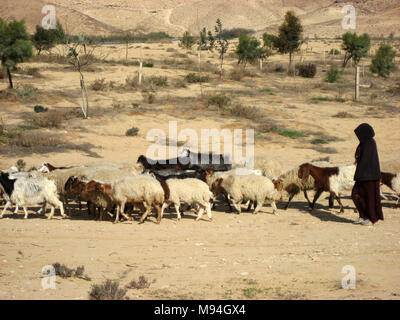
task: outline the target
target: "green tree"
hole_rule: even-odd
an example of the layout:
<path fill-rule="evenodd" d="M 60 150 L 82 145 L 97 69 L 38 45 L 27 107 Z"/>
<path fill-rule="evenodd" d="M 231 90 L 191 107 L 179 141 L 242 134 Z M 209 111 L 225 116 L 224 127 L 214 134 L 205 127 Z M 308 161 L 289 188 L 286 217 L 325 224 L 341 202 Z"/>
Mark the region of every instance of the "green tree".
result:
<path fill-rule="evenodd" d="M 372 60 L 370 67 L 370 72 L 376 73 L 380 76 L 384 78 L 388 77 L 396 68 L 394 61 L 396 55 L 396 51 L 389 45 L 381 45 Z"/>
<path fill-rule="evenodd" d="M 229 46 L 229 42 L 224 36 L 224 32 L 222 23 L 220 19 L 218 18 L 216 22 L 215 30 L 215 34 L 214 36 L 210 30 L 208 33 L 208 38 L 210 45 L 210 50 L 216 49 L 217 50 L 219 54 L 219 58 L 221 62 L 220 65 L 220 77 L 222 77 L 223 71 L 223 66 L 225 54 L 227 53 Z"/>
<path fill-rule="evenodd" d="M 37 55 L 40 55 L 41 51 L 48 50 L 55 46 L 57 40 L 56 37 L 56 33 L 52 30 L 54 29 L 45 29 L 42 27 L 37 25 L 36 27 L 36 31 L 32 37 L 32 41 L 37 51 Z"/>
<path fill-rule="evenodd" d="M 239 42 L 236 48 L 236 53 L 238 56 L 238 64 L 243 64 L 244 69 L 248 63 L 253 63 L 259 59 L 264 59 L 266 55 L 266 50 L 261 46 L 261 42 L 254 37 L 246 35 L 241 35 L 239 38 Z"/>
<path fill-rule="evenodd" d="M 343 63 L 343 68 L 345 68 L 350 59 L 352 59 L 356 66 L 361 58 L 367 55 L 370 48 L 370 38 L 368 34 L 364 34 L 359 36 L 355 33 L 348 32 L 342 35 L 342 48 L 345 52 L 345 55 Z"/>
<path fill-rule="evenodd" d="M 67 37 L 63 28 L 60 22 L 58 21 L 57 20 L 56 29 L 52 29 L 52 30 L 54 34 L 56 39 L 56 43 L 59 44 L 64 44 L 67 38 Z"/>
<path fill-rule="evenodd" d="M 277 49 L 279 53 L 284 54 L 289 53 L 289 72 L 292 68 L 292 57 L 294 52 L 298 50 L 302 43 L 301 39 L 303 30 L 300 20 L 292 11 L 288 11 L 285 16 L 284 21 L 280 27 L 278 35 L 274 40 L 274 45 Z"/>
<path fill-rule="evenodd" d="M 9 81 L 9 87 L 13 89 L 13 84 L 10 69 L 15 67 L 19 63 L 23 62 L 29 59 L 32 55 L 32 44 L 30 36 L 26 30 L 25 24 L 24 20 L 18 21 L 14 20 L 8 23 L 0 19 L 0 58 L 3 68 L 4 66 L 7 70 L 8 77 Z"/>
<path fill-rule="evenodd" d="M 191 32 L 185 31 L 179 44 L 180 47 L 185 49 L 190 50 L 196 42 L 194 38 L 190 33 Z"/>

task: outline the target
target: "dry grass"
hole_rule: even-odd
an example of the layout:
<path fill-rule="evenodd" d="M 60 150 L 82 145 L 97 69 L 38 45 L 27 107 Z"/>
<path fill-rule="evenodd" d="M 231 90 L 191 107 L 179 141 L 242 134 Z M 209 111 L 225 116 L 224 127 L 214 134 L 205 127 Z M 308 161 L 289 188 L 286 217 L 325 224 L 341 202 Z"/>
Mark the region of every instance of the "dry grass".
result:
<path fill-rule="evenodd" d="M 96 284 L 92 285 L 91 290 L 89 293 L 89 300 L 121 300 L 126 299 L 126 294 L 127 290 L 122 288 L 119 288 L 119 282 L 120 281 L 107 279 L 108 280 L 105 281 L 101 284 Z"/>

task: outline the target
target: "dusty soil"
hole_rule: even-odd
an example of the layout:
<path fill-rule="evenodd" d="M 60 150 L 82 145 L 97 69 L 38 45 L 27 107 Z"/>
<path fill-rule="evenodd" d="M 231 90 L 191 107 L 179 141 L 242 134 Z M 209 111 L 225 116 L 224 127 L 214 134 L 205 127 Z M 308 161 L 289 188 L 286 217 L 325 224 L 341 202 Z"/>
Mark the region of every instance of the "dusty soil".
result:
<path fill-rule="evenodd" d="M 195 215 L 189 211 L 179 223 L 173 213 L 167 214 L 160 225 L 156 225 L 154 216 L 140 226 L 136 220 L 115 224 L 110 221 L 96 222 L 84 212 L 73 211 L 69 219 L 61 219 L 57 212 L 55 218 L 50 221 L 32 211 L 28 220 L 22 219 L 22 212 L 17 215 L 8 214 L 0 222 L 0 299 L 87 299 L 91 286 L 107 279 L 118 279 L 122 287 L 143 275 L 154 283 L 147 289 L 129 289 L 127 295 L 133 299 L 398 299 L 400 295 L 400 271 L 398 263 L 400 255 L 400 215 L 388 188 L 383 191 L 391 198 L 383 201 L 385 219 L 372 228 L 352 224 L 356 217 L 349 194 L 345 194 L 346 213 L 338 214 L 338 207 L 328 212 L 326 199 L 320 199 L 315 211 L 310 215 L 302 195 L 297 196 L 288 212 L 283 210 L 283 203 L 278 203 L 279 215 L 272 215 L 268 203 L 257 216 L 244 212 L 240 215 L 232 214 L 223 206 L 213 212 L 214 221 L 194 221 Z M 158 128 L 168 132 L 168 120 L 178 121 L 178 130 L 191 128 L 198 132 L 205 128 L 254 128 L 260 125 L 256 121 L 232 116 L 205 107 L 200 94 L 226 93 L 235 102 L 260 108 L 268 119 L 288 128 L 305 133 L 305 137 L 294 139 L 274 133 L 256 134 L 255 155 L 267 155 L 277 158 L 286 170 L 307 161 L 328 156 L 333 165 L 352 163 L 357 142 L 353 130 L 359 123 L 368 122 L 375 128 L 382 168 L 394 172 L 400 171 L 399 96 L 387 93 L 388 88 L 394 88 L 400 76 L 398 71 L 388 80 L 378 79 L 367 71 L 362 81 L 361 102 L 352 102 L 352 67 L 345 70 L 344 81 L 348 85 L 341 89 L 323 82 L 325 65 L 334 61 L 339 63 L 342 57 L 330 58 L 323 62 L 322 48 L 340 47 L 338 43 L 311 43 L 312 49 L 303 58 L 317 63 L 319 72 L 314 79 L 294 78 L 282 73 L 257 71 L 257 66 L 248 67 L 255 75 L 238 81 L 230 80 L 227 74 L 222 80 L 210 72 L 211 81 L 201 86 L 189 83 L 186 88 L 174 87 L 173 83 L 191 71 L 162 61 L 172 55 L 166 49 L 180 50 L 176 44 L 149 44 L 134 46 L 129 52 L 130 62 L 139 56 L 154 60 L 156 66 L 144 69 L 144 76 L 167 75 L 170 86 L 156 91 L 156 103 L 148 104 L 139 90 L 119 90 L 89 91 L 89 99 L 95 113 L 87 120 L 76 118 L 64 121 L 60 127 L 36 129 L 31 131 L 56 134 L 75 147 L 47 149 L 37 146 L 30 148 L 16 147 L 1 136 L 0 168 L 7 168 L 23 158 L 29 168 L 46 161 L 59 165 L 75 165 L 104 159 L 133 164 L 140 154 L 144 154 L 152 142 L 145 140 L 149 129 Z M 14 132 L 21 125 L 28 125 L 33 105 L 41 104 L 53 110 L 78 107 L 80 102 L 78 74 L 65 65 L 35 62 L 20 67 L 38 67 L 42 78 L 14 77 L 18 86 L 30 84 L 39 90 L 38 95 L 16 100 L 0 98 L 0 117 L 7 131 Z M 100 77 L 123 85 L 127 77 L 136 75 L 138 67 L 99 63 L 84 74 L 88 86 Z M 83 265 L 90 280 L 57 277 L 55 290 L 42 290 L 42 267 L 57 262 L 73 268 Z M 355 266 L 357 283 L 355 290 L 342 290 L 342 268 L 347 265 Z M 125 58 L 124 47 L 106 46 L 101 48 L 100 54 L 116 60 Z M 269 63 L 287 65 L 287 56 L 274 56 Z M 133 126 L 139 127 L 139 136 L 125 137 L 125 131 Z M 216 54 L 204 53 L 203 60 L 218 65 Z M 228 58 L 226 62 L 227 73 L 236 65 L 236 59 Z M 329 139 L 322 147 L 311 142 L 315 138 Z M 339 111 L 353 114 L 351 118 L 334 117 Z M 313 97 L 331 97 L 333 101 L 314 101 Z M 132 108 L 132 102 L 140 105 L 139 110 Z M 8 83 L 2 82 L 0 89 L 5 90 Z M 196 62 L 196 53 L 187 56 Z"/>

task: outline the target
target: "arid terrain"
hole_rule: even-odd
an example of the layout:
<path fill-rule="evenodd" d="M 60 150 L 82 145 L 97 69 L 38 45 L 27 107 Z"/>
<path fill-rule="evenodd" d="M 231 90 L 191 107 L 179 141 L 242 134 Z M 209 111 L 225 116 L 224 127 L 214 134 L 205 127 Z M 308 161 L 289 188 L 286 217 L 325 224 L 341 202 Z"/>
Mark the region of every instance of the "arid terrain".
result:
<path fill-rule="evenodd" d="M 217 18 L 221 18 L 227 28 L 248 28 L 260 32 L 267 30 L 276 31 L 282 17 L 286 11 L 293 10 L 305 23 L 305 36 L 314 37 L 315 33 L 320 37 L 333 37 L 342 34 L 341 21 L 345 15 L 341 11 L 344 5 L 352 5 L 356 8 L 357 22 L 357 32 L 367 32 L 373 36 L 387 35 L 398 32 L 398 25 L 394 23 L 400 14 L 400 3 L 395 0 L 360 0 L 354 1 L 334 0 L 232 0 L 110 0 L 54 0 L 50 1 L 36 0 L 1 0 L 0 5 L 0 16 L 7 19 L 15 18 L 20 19 L 24 17 L 31 33 L 44 16 L 41 12 L 44 5 L 50 4 L 55 5 L 57 17 L 69 33 L 100 34 L 110 34 L 128 30 L 140 29 L 146 32 L 157 32 L 162 31 L 174 36 L 181 36 L 184 31 L 189 30 L 193 33 L 197 33 L 203 26 L 212 29 Z"/>
<path fill-rule="evenodd" d="M 324 52 L 340 48 L 340 42 L 333 40 L 310 40 L 295 57 L 295 62 L 314 62 L 317 66 L 317 74 L 313 79 L 287 75 L 288 55 L 275 55 L 266 61 L 261 72 L 258 65 L 248 65 L 245 71 L 238 69 L 231 45 L 224 67 L 225 72 L 221 80 L 218 73 L 218 53 L 202 52 L 202 76 L 209 76 L 203 84 L 188 82 L 187 74 L 198 72 L 197 52 L 184 50 L 175 42 L 129 44 L 128 61 L 125 61 L 125 45 L 112 44 L 96 47 L 92 53 L 98 58 L 83 70 L 88 93 L 90 109 L 89 119 L 83 119 L 80 107 L 82 100 L 78 73 L 56 54 L 63 55 L 64 48 L 59 46 L 26 63 L 13 73 L 16 90 L 7 90 L 7 78 L 0 81 L 0 124 L 3 133 L 0 137 L 0 169 L 8 168 L 21 159 L 26 163 L 25 169 L 38 168 L 44 161 L 59 166 L 78 165 L 98 161 L 109 160 L 121 163 L 134 163 L 154 142 L 145 139 L 150 129 L 158 128 L 168 133 L 169 121 L 177 121 L 178 130 L 193 129 L 200 134 L 202 129 L 255 129 L 255 156 L 269 156 L 281 161 L 284 171 L 305 162 L 328 157 L 333 166 L 353 163 L 358 141 L 353 131 L 360 123 L 367 122 L 374 126 L 382 170 L 400 172 L 400 70 L 385 80 L 369 73 L 370 56 L 361 61 L 361 93 L 359 102 L 354 102 L 354 68 L 348 65 L 339 83 L 325 83 L 326 69 L 333 63 L 340 65 L 344 54 L 334 56 Z M 75 206 L 68 219 L 61 219 L 58 210 L 52 220 L 35 213 L 38 208 L 30 208 L 30 218 L 24 221 L 22 211 L 16 216 L 9 211 L 0 222 L 0 299 L 87 299 L 91 286 L 107 279 L 118 279 L 122 287 L 143 275 L 153 283 L 146 289 L 129 288 L 126 295 L 131 299 L 400 299 L 400 209 L 394 209 L 395 200 L 391 190 L 382 188 L 389 200 L 382 200 L 385 219 L 372 228 L 353 224 L 357 216 L 349 193 L 344 195 L 345 214 L 340 214 L 338 204 L 330 211 L 325 193 L 311 214 L 302 193 L 296 196 L 288 210 L 283 210 L 284 202 L 278 202 L 278 214 L 273 216 L 271 206 L 267 202 L 257 215 L 229 213 L 226 206 L 217 206 L 212 223 L 206 219 L 195 222 L 195 212 L 187 212 L 179 223 L 174 212 L 167 212 L 159 226 L 153 214 L 144 224 L 138 224 L 138 218 L 113 225 L 111 218 L 98 222 Z M 72 268 L 83 266 L 89 279 L 57 277 L 55 290 L 44 290 L 41 284 L 43 267 L 58 262 Z M 342 289 L 342 267 L 352 265 L 356 271 L 356 290 Z M 144 83 L 140 88 L 134 80 L 138 72 L 138 58 L 154 66 L 143 68 Z M 84 13 L 96 15 L 95 8 L 84 10 L 87 1 L 71 2 Z M 219 107 L 213 102 L 216 95 L 225 97 L 227 102 Z M 49 109 L 48 113 L 36 114 L 33 108 L 37 104 Z M 139 129 L 137 136 L 127 136 L 126 131 L 133 127 Z M 381 42 L 373 40 L 372 55 Z M 390 42 L 399 53 L 399 40 Z M 104 3 L 98 2 L 99 13 Z M 165 1 L 167 10 L 172 1 Z"/>

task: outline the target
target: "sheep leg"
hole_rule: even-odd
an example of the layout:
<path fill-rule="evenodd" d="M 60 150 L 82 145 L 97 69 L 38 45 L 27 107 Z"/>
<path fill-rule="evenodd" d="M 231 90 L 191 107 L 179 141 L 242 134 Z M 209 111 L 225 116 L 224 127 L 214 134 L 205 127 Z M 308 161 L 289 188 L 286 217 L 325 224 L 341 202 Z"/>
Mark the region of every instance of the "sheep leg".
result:
<path fill-rule="evenodd" d="M 177 220 L 179 221 L 181 220 L 181 216 L 180 212 L 179 208 L 180 210 L 180 204 L 181 203 L 177 202 L 173 204 L 175 205 L 174 206 L 177 214 Z"/>
<path fill-rule="evenodd" d="M 130 218 L 124 213 L 125 209 L 126 202 L 122 202 L 120 207 L 118 212 L 118 208 L 117 210 L 117 215 L 116 219 L 114 223 L 118 223 L 119 221 L 119 215 L 120 215 L 126 219 L 126 220 L 130 220 Z"/>
<path fill-rule="evenodd" d="M 322 192 L 322 190 L 317 190 L 314 196 L 314 197 L 310 210 L 311 211 L 313 210 L 316 202 L 320 196 Z"/>
<path fill-rule="evenodd" d="M 210 221 L 212 221 L 213 217 L 212 219 L 211 206 L 211 204 L 209 203 L 207 203 L 205 207 L 206 209 L 206 213 Z"/>
<path fill-rule="evenodd" d="M 257 214 L 260 209 L 261 209 L 263 205 L 263 201 L 257 201 L 257 205 L 253 212 L 253 214 Z"/>
<path fill-rule="evenodd" d="M 99 208 L 99 217 L 98 221 L 102 221 L 104 209 L 103 207 L 99 207 L 98 210 Z"/>
<path fill-rule="evenodd" d="M 24 214 L 25 212 L 24 219 L 26 219 L 28 218 L 28 212 L 25 206 L 23 206 Z"/>
<path fill-rule="evenodd" d="M 161 216 L 162 218 L 165 210 L 169 205 L 168 203 L 164 202 L 161 208 Z"/>
<path fill-rule="evenodd" d="M 19 210 L 19 207 L 17 203 L 14 211 L 14 214 L 17 214 Z"/>
<path fill-rule="evenodd" d="M 276 215 L 277 213 L 277 207 L 275 201 L 272 201 L 271 205 L 273 209 L 273 214 Z"/>
<path fill-rule="evenodd" d="M 116 216 L 114 222 L 114 223 L 118 223 L 119 221 L 120 206 L 121 205 L 117 205 L 116 210 Z"/>
<path fill-rule="evenodd" d="M 295 195 L 295 193 L 291 193 L 289 197 L 289 199 L 287 203 L 284 208 L 284 210 L 287 210 L 292 200 Z M 310 206 L 310 203 L 309 204 Z"/>
<path fill-rule="evenodd" d="M 11 204 L 11 202 L 9 201 L 7 201 L 5 207 L 4 207 L 1 215 L 0 216 L 1 219 L 4 215 L 7 209 Z"/>
<path fill-rule="evenodd" d="M 41 213 L 45 214 L 46 210 L 47 202 L 44 202 L 42 206 L 38 211 L 37 213 L 39 214 L 43 214 Z"/>
<path fill-rule="evenodd" d="M 229 207 L 230 212 L 233 212 L 233 207 L 232 209 L 231 203 L 227 194 L 225 192 L 224 195 L 225 200 Z"/>
<path fill-rule="evenodd" d="M 148 205 L 148 206 L 145 213 L 142 216 L 139 222 L 140 224 L 144 223 L 145 220 L 151 211 L 152 210 L 152 206 L 150 205 Z M 160 218 L 161 216 L 161 211 L 160 213 Z"/>
<path fill-rule="evenodd" d="M 48 220 L 52 219 L 53 216 L 55 211 L 55 207 L 52 205 L 51 204 L 51 209 L 50 216 L 49 214 Z"/>
<path fill-rule="evenodd" d="M 241 207 L 240 203 L 241 205 L 241 200 L 238 202 L 234 202 L 233 204 L 235 208 L 238 212 L 238 214 L 241 214 Z"/>
<path fill-rule="evenodd" d="M 248 206 L 246 211 L 249 212 L 250 211 L 253 204 L 253 201 L 250 200 L 248 203 Z"/>
<path fill-rule="evenodd" d="M 157 204 L 155 204 L 155 207 L 157 211 L 157 223 L 160 224 L 162 219 L 161 210 L 161 206 Z M 150 207 L 151 209 L 151 206 Z M 179 210 L 179 207 L 178 208 Z"/>
<path fill-rule="evenodd" d="M 202 217 L 204 212 L 204 208 L 202 207 L 200 207 L 198 211 L 198 214 L 195 220 L 195 221 L 199 221 Z"/>

